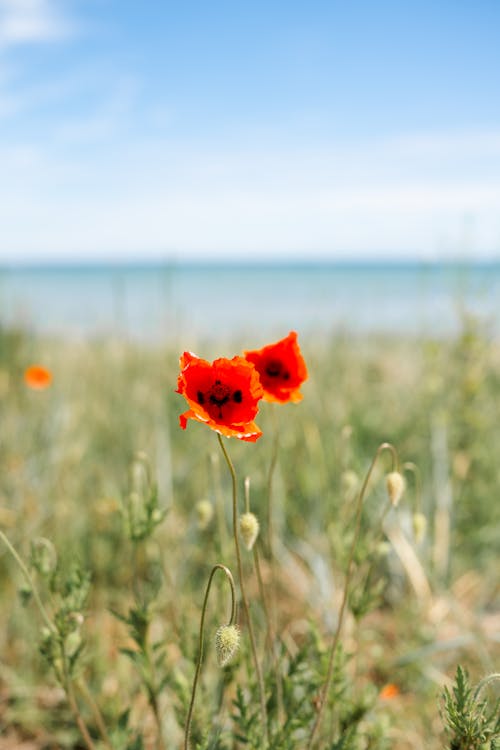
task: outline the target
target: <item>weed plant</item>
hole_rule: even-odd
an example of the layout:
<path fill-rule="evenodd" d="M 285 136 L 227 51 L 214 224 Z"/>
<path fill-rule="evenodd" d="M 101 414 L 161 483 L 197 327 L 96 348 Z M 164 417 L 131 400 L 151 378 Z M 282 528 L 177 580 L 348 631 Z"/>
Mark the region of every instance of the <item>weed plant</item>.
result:
<path fill-rule="evenodd" d="M 261 404 L 257 420 L 264 436 L 254 445 L 222 438 L 198 423 L 181 432 L 177 418 L 186 405 L 175 391 L 179 352 L 107 339 L 81 343 L 36 338 L 23 331 L 0 331 L 0 532 L 0 749 L 85 748 L 92 750 L 243 750 L 408 750 L 493 750 L 499 737 L 498 686 L 499 631 L 500 348 L 477 321 L 464 319 L 461 335 L 449 340 L 356 339 L 348 335 L 301 343 L 309 373 L 301 404 Z M 258 521 L 259 534 L 249 550 L 240 530 L 241 566 L 249 612 L 245 612 L 233 536 L 233 489 L 238 516 L 252 513 Z M 31 362 L 43 362 L 54 375 L 49 389 L 34 391 L 26 386 L 22 373 Z M 240 352 L 247 342 L 185 343 L 207 359 Z M 386 476 L 394 471 L 404 477 L 404 493 L 396 502 Z M 256 656 L 249 638 L 249 619 L 253 626 Z"/>

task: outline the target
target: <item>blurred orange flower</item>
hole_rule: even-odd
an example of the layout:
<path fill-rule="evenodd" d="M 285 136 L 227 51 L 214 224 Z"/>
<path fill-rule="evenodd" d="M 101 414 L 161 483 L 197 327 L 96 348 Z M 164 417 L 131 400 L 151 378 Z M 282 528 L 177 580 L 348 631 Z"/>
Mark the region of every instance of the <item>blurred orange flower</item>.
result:
<path fill-rule="evenodd" d="M 267 401 L 283 403 L 290 402 L 299 402 L 303 397 L 299 390 L 300 386 L 308 377 L 307 369 L 297 341 L 297 333 L 292 330 L 287 337 L 273 344 L 268 345 L 259 350 L 244 351 L 245 358 L 255 366 L 259 374 L 264 391 L 263 399 Z"/>
<path fill-rule="evenodd" d="M 52 373 L 46 368 L 40 365 L 35 364 L 28 367 L 24 373 L 24 379 L 27 386 L 32 389 L 37 390 L 42 390 L 48 388 L 52 382 Z"/>
<path fill-rule="evenodd" d="M 220 358 L 211 363 L 189 352 L 184 352 L 180 359 L 181 372 L 178 378 L 177 392 L 184 396 L 191 408 L 180 416 L 180 427 L 186 429 L 188 419 L 193 419 L 206 424 L 215 431 L 228 437 L 235 437 L 245 441 L 254 442 L 263 434 L 253 420 L 258 411 L 258 401 L 262 398 L 263 392 L 256 369 L 243 357 L 235 357 L 231 359 Z"/>
<path fill-rule="evenodd" d="M 390 700 L 400 695 L 400 691 L 397 685 L 393 683 L 387 683 L 381 690 L 378 696 L 382 699 Z"/>

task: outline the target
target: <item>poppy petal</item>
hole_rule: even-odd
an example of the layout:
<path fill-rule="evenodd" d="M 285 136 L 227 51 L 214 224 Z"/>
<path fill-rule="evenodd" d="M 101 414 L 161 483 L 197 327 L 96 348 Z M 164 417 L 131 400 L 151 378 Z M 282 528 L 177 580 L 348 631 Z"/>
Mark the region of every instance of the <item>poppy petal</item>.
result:
<path fill-rule="evenodd" d="M 302 400 L 303 396 L 299 389 L 301 385 L 308 377 L 307 368 L 299 347 L 296 332 L 292 330 L 288 336 L 273 344 L 268 345 L 259 350 L 244 351 L 245 358 L 255 366 L 259 374 L 264 393 L 263 397 L 265 401 L 284 403 L 290 402 L 297 403 Z"/>

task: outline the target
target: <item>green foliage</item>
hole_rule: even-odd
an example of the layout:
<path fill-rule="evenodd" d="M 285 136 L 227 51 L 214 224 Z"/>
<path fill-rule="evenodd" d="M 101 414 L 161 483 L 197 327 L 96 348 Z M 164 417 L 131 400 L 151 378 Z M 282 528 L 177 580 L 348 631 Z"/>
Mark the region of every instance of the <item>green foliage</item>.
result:
<path fill-rule="evenodd" d="M 443 717 L 449 738 L 449 750 L 495 750 L 500 739 L 500 700 L 495 701 L 493 705 L 489 705 L 486 699 L 479 699 L 476 689 L 471 686 L 467 672 L 459 665 L 456 672 L 455 682 L 451 690 L 445 687 L 443 694 Z"/>
<path fill-rule="evenodd" d="M 494 660 L 498 651 L 491 630 L 500 519 L 498 453 L 500 442 L 500 360 L 498 347 L 475 322 L 465 321 L 461 335 L 447 341 L 356 340 L 341 336 L 304 347 L 310 374 L 301 405 L 271 409 L 263 403 L 257 419 L 265 434 L 254 447 L 231 440 L 230 449 L 240 480 L 251 476 L 251 506 L 261 522 L 263 544 L 259 545 L 264 591 L 273 606 L 276 638 L 269 644 L 267 617 L 250 554 L 243 559 L 265 685 L 271 750 L 306 748 L 328 666 L 329 647 L 335 630 L 353 535 L 356 497 L 377 446 L 387 438 L 397 446 L 402 460 L 415 462 L 423 479 L 419 506 L 427 522 L 427 537 L 418 544 L 410 527 L 418 496 L 411 480 L 399 508 L 385 515 L 387 499 L 383 478 L 392 465 L 385 454 L 371 480 L 363 509 L 343 627 L 317 750 L 386 750 L 412 734 L 429 750 L 444 748 L 435 726 L 435 685 L 459 658 L 476 677 L 486 656 Z M 18 745 L 43 724 L 51 734 L 36 741 L 48 747 L 80 747 L 75 722 L 55 680 L 66 690 L 86 680 L 103 715 L 114 750 L 142 750 L 158 744 L 163 730 L 166 750 L 180 749 L 194 675 L 201 596 L 213 563 L 237 566 L 231 541 L 230 483 L 222 463 L 214 458 L 215 438 L 203 425 L 190 424 L 186 433 L 178 430 L 178 414 L 185 407 L 174 392 L 179 354 L 108 341 L 66 345 L 0 332 L 0 411 L 5 436 L 0 449 L 0 525 L 19 550 L 28 550 L 33 586 L 15 573 L 10 559 L 0 559 L 1 635 L 0 724 L 18 733 Z M 258 687 L 249 656 L 248 631 L 240 610 L 242 655 L 222 672 L 207 644 L 191 731 L 191 750 L 263 750 Z M 496 707 L 473 691 L 463 670 L 443 699 L 450 750 L 493 750 L 498 738 Z M 411 587 L 405 566 L 383 531 L 382 519 L 400 528 L 433 592 L 433 602 L 420 601 Z M 277 424 L 280 448 L 273 486 L 276 573 L 272 573 L 267 544 L 268 471 Z M 25 364 L 48 357 L 54 372 L 54 387 L 43 393 L 28 392 L 21 379 Z M 215 594 L 209 608 L 207 634 L 226 619 L 227 601 Z M 77 700 L 99 750 L 105 745 L 86 697 L 77 691 Z M 193 509 L 202 497 L 214 507 L 213 521 L 201 531 Z M 397 681 L 402 693 L 391 702 L 378 699 L 381 686 Z M 36 591 L 46 607 L 52 628 L 36 614 Z M 450 492 L 450 507 L 437 508 L 444 489 Z M 218 353 L 239 351 L 240 344 L 217 348 Z M 38 638 L 44 659 L 33 658 Z M 447 559 L 441 568 L 435 563 L 441 553 Z M 466 639 L 470 632 L 481 634 L 474 642 Z M 154 471 L 145 455 L 155 456 Z"/>

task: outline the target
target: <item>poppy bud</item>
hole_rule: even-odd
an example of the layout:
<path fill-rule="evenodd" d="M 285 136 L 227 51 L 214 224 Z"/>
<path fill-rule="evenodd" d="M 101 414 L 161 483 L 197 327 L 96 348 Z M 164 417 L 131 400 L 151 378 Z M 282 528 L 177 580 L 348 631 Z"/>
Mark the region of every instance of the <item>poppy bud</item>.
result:
<path fill-rule="evenodd" d="M 215 635 L 215 644 L 218 663 L 220 667 L 226 666 L 231 660 L 235 654 L 239 646 L 240 640 L 240 633 L 238 627 L 234 625 L 223 625 L 218 628 Z"/>
<path fill-rule="evenodd" d="M 206 499 L 202 499 L 196 503 L 195 509 L 197 517 L 198 528 L 202 530 L 206 529 L 210 523 L 213 517 L 214 511 L 212 503 Z"/>
<path fill-rule="evenodd" d="M 426 533 L 427 527 L 427 519 L 423 513 L 418 512 L 413 515 L 413 530 L 415 538 L 416 543 L 419 544 L 424 538 Z"/>
<path fill-rule="evenodd" d="M 393 507 L 397 507 L 404 491 L 405 487 L 405 480 L 402 474 L 396 471 L 393 471 L 386 475 L 386 485 L 389 499 Z"/>
<path fill-rule="evenodd" d="M 254 545 L 259 533 L 259 522 L 256 516 L 252 512 L 248 512 L 241 515 L 239 521 L 240 529 L 240 533 L 246 548 L 246 549 L 250 551 Z"/>

